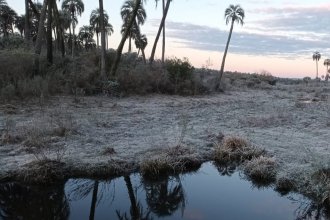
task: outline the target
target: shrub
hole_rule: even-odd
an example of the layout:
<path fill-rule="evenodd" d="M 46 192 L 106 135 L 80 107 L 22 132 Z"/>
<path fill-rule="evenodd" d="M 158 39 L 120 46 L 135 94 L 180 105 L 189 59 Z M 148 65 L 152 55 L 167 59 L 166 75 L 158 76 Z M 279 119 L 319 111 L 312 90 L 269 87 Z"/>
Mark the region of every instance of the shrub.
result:
<path fill-rule="evenodd" d="M 167 71 L 168 79 L 170 83 L 169 86 L 171 86 L 174 94 L 192 94 L 194 90 L 194 83 L 193 76 L 194 68 L 189 62 L 187 58 L 184 58 L 183 60 L 176 58 L 172 59 L 170 59 L 166 61 L 166 67 Z"/>

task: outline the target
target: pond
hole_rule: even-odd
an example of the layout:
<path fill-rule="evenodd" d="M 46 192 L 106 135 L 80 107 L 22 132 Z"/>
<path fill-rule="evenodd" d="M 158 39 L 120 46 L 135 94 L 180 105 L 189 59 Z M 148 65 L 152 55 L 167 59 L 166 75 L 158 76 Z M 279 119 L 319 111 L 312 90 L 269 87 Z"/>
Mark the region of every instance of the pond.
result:
<path fill-rule="evenodd" d="M 313 206 L 312 202 L 299 195 L 289 194 L 282 196 L 271 188 L 253 186 L 251 182 L 245 180 L 233 169 L 218 169 L 211 163 L 206 163 L 196 172 L 167 178 L 152 182 L 143 180 L 139 174 L 135 174 L 106 181 L 102 181 L 83 179 L 70 179 L 65 183 L 50 187 L 25 186 L 15 183 L 6 183 L 0 184 L 0 219 L 71 219 L 75 220 L 90 219 L 186 219 L 194 220 L 211 219 L 277 219 L 323 219 L 320 210 Z"/>

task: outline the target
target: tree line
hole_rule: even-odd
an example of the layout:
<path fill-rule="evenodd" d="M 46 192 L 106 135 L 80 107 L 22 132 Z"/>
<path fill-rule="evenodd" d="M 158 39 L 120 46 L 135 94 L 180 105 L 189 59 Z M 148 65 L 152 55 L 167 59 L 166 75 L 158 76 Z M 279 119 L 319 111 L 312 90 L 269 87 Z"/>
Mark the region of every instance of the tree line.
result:
<path fill-rule="evenodd" d="M 34 61 L 34 75 L 39 75 L 39 61 L 43 42 L 46 41 L 47 53 L 47 60 L 50 65 L 53 63 L 53 48 L 59 49 L 63 57 L 69 54 L 75 59 L 75 49 L 80 48 L 87 50 L 94 48 L 100 48 L 101 65 L 100 66 L 100 78 L 104 80 L 108 75 L 105 67 L 106 60 L 105 56 L 108 45 L 106 35 L 111 35 L 114 29 L 109 20 L 109 16 L 103 7 L 103 0 L 99 0 L 97 9 L 93 10 L 90 16 L 90 24 L 82 26 L 76 35 L 76 29 L 78 18 L 84 11 L 84 4 L 82 0 L 64 0 L 60 9 L 57 0 L 43 0 L 43 3 L 35 3 L 30 0 L 25 0 L 25 14 L 20 16 L 7 4 L 5 0 L 0 0 L 0 36 L 7 37 L 14 32 L 14 28 L 16 28 L 25 41 L 29 48 L 33 48 L 35 56 Z M 140 26 L 145 23 L 147 15 L 143 5 L 145 4 L 146 0 L 126 0 L 123 5 L 120 12 L 123 22 L 121 29 L 122 38 L 116 50 L 116 55 L 109 74 L 112 77 L 116 76 L 117 69 L 121 59 L 125 43 L 128 39 L 128 52 L 131 52 L 132 44 L 133 39 L 138 50 L 138 55 L 141 51 L 144 63 L 147 63 L 146 56 L 144 51 L 148 43 L 146 35 L 141 33 Z M 225 11 L 225 16 L 226 24 L 230 24 L 230 30 L 223 57 L 221 64 L 219 86 L 224 70 L 226 57 L 235 22 L 243 25 L 245 14 L 243 9 L 238 5 L 230 5 Z M 154 61 L 157 45 L 162 33 L 163 33 L 162 52 L 162 64 L 165 60 L 165 22 L 172 0 L 162 0 L 162 16 L 149 59 L 149 64 L 152 65 Z M 96 44 L 94 38 L 94 34 L 96 34 Z M 155 0 L 157 6 L 159 0 Z"/>

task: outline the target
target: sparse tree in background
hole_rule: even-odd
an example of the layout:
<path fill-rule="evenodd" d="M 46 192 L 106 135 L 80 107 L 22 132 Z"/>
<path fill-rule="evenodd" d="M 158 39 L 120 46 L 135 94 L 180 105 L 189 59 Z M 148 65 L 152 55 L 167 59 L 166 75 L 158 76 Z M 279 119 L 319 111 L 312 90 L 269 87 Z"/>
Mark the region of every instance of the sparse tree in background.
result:
<path fill-rule="evenodd" d="M 324 62 L 325 67 L 326 65 L 327 70 L 326 71 L 325 80 L 328 81 L 329 77 L 329 71 L 330 59 L 325 59 Z"/>
<path fill-rule="evenodd" d="M 43 6 L 42 8 L 40 17 L 39 22 L 37 37 L 34 50 L 35 51 L 34 66 L 34 75 L 39 75 L 39 63 L 41 51 L 42 45 L 42 39 L 44 36 L 45 29 L 44 26 L 46 15 L 47 8 L 48 4 L 48 0 L 44 0 Z"/>
<path fill-rule="evenodd" d="M 100 75 L 102 80 L 105 80 L 106 78 L 106 72 L 105 55 L 106 51 L 105 50 L 106 45 L 105 36 L 105 26 L 108 22 L 109 18 L 105 19 L 105 15 L 103 7 L 103 0 L 99 0 L 100 14 L 100 20 L 101 38 L 101 73 Z"/>
<path fill-rule="evenodd" d="M 72 57 L 74 57 L 75 39 L 75 31 L 76 21 L 75 16 L 77 15 L 81 16 L 81 15 L 84 11 L 84 4 L 82 0 L 64 0 L 62 4 L 62 10 L 65 10 L 71 13 L 71 22 L 73 34 L 72 37 Z"/>
<path fill-rule="evenodd" d="M 137 33 L 139 28 L 138 25 L 143 25 L 146 19 L 146 13 L 142 3 L 141 5 L 140 3 L 137 13 L 136 18 L 132 26 L 129 25 L 129 21 L 131 17 L 134 10 L 136 0 L 126 0 L 124 4 L 121 9 L 121 15 L 123 22 L 121 33 L 124 34 L 126 30 L 130 33 L 128 34 L 129 42 L 128 52 L 131 52 L 132 48 L 132 39 L 134 39 L 137 37 Z"/>
<path fill-rule="evenodd" d="M 93 40 L 93 34 L 92 27 L 87 25 L 85 25 L 81 27 L 79 32 L 78 37 L 84 42 L 84 46 L 86 51 L 88 50 L 88 45 L 91 40 L 92 38 Z"/>
<path fill-rule="evenodd" d="M 126 40 L 129 34 L 129 31 L 130 29 L 133 25 L 136 20 L 136 17 L 141 4 L 142 4 L 142 0 L 136 0 L 135 3 L 134 9 L 132 12 L 132 14 L 127 23 L 128 24 L 127 27 L 128 27 L 126 31 L 122 34 L 122 38 L 120 43 L 117 49 L 116 56 L 114 63 L 112 66 L 111 71 L 111 76 L 115 76 L 117 71 L 118 66 L 121 58 L 123 48 Z"/>
<path fill-rule="evenodd" d="M 242 9 L 240 5 L 230 5 L 225 11 L 225 18 L 227 26 L 230 22 L 231 24 L 229 35 L 227 41 L 226 46 L 223 57 L 220 72 L 219 81 L 217 84 L 217 89 L 219 88 L 224 71 L 225 63 L 226 58 L 230 42 L 233 30 L 234 24 L 236 22 L 239 24 L 243 25 L 244 23 L 245 13 L 243 9 Z"/>
<path fill-rule="evenodd" d="M 320 60 L 321 56 L 321 55 L 317 50 L 315 53 L 314 51 L 312 58 L 314 59 L 312 60 L 316 62 L 316 79 L 318 79 L 318 61 Z"/>
<path fill-rule="evenodd" d="M 13 27 L 15 23 L 17 17 L 17 13 L 9 6 L 7 5 L 6 1 L 2 0 L 0 0 L 0 34 L 3 34 L 4 37 L 8 37 L 9 35 L 9 33 L 13 33 Z"/>
<path fill-rule="evenodd" d="M 168 12 L 170 5 L 170 4 L 172 0 L 167 0 L 166 5 L 163 11 L 163 14 L 161 22 L 155 39 L 152 50 L 151 55 L 149 61 L 151 66 L 154 60 L 156 49 L 160 35 L 162 31 L 165 27 L 165 22 Z M 158 0 L 156 0 L 157 3 Z"/>
<path fill-rule="evenodd" d="M 97 40 L 97 46 L 99 49 L 99 36 L 101 32 L 101 12 L 99 8 L 94 10 L 93 10 L 90 16 L 90 24 L 93 28 L 94 33 L 95 32 Z M 108 14 L 104 11 L 104 21 L 107 25 L 109 18 Z"/>
<path fill-rule="evenodd" d="M 145 53 L 144 51 L 148 43 L 146 35 L 142 35 L 140 34 L 136 37 L 135 42 L 135 44 L 138 49 L 138 55 L 139 57 L 139 52 L 141 51 L 143 59 L 143 61 L 146 65 L 146 60 Z"/>
<path fill-rule="evenodd" d="M 111 35 L 114 31 L 113 26 L 109 23 L 108 22 L 105 26 L 105 32 L 107 36 L 111 36 Z M 109 46 L 109 37 L 106 37 L 106 47 L 108 50 Z"/>

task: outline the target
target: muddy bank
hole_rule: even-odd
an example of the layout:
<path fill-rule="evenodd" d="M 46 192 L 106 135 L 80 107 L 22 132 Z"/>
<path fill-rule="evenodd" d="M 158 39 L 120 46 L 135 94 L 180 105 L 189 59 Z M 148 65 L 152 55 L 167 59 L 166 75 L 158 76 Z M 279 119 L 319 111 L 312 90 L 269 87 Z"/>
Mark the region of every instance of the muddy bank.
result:
<path fill-rule="evenodd" d="M 0 105 L 0 128 L 1 132 L 0 159 L 0 178 L 10 177 L 14 174 L 18 176 L 34 176 L 33 170 L 40 161 L 51 161 L 64 170 L 64 176 L 83 175 L 89 176 L 107 174 L 119 175 L 137 170 L 142 162 L 178 145 L 187 147 L 195 159 L 201 162 L 211 160 L 214 150 L 213 144 L 221 133 L 225 136 L 238 136 L 263 149 L 276 160 L 279 165 L 277 179 L 289 177 L 302 185 L 313 184 L 312 177 L 316 171 L 329 169 L 330 159 L 330 117 L 329 86 L 323 84 L 315 85 L 281 85 L 265 90 L 248 89 L 232 90 L 222 94 L 196 97 L 186 97 L 155 95 L 139 97 L 118 98 L 100 97 L 80 97 L 78 103 L 74 103 L 72 97 L 53 97 L 48 100 L 38 100 Z"/>

